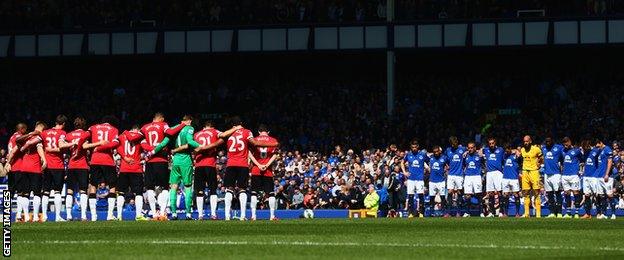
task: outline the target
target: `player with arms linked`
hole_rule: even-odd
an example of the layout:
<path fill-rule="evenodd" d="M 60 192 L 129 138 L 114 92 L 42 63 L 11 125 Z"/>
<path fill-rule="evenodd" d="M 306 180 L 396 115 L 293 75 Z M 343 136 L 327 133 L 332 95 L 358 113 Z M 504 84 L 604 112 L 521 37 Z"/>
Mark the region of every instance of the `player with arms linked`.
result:
<path fill-rule="evenodd" d="M 218 199 L 216 191 L 218 183 L 216 167 L 217 155 L 216 148 L 225 142 L 218 137 L 221 132 L 214 127 L 214 123 L 211 121 L 206 121 L 203 129 L 194 135 L 194 140 L 200 144 L 201 146 L 195 149 L 195 158 L 194 191 L 196 198 L 196 204 L 198 212 L 198 219 L 204 219 L 204 195 L 206 187 L 208 187 L 210 194 L 209 203 L 210 201 L 211 215 L 210 219 L 215 220 L 218 218 L 216 214 Z"/>
<path fill-rule="evenodd" d="M 122 215 L 126 192 L 131 191 L 135 196 L 136 215 L 134 219 L 140 221 L 147 220 L 142 214 L 144 201 L 143 196 L 144 183 L 143 174 L 143 168 L 141 161 L 142 148 L 140 144 L 142 142 L 146 142 L 139 131 L 139 125 L 134 125 L 131 130 L 123 132 L 119 137 L 120 144 L 117 149 L 117 152 L 121 158 L 119 169 L 119 175 L 117 195 L 117 219 L 122 221 Z"/>
<path fill-rule="evenodd" d="M 168 147 L 164 147 L 161 151 L 151 156 L 147 161 L 145 165 L 144 184 L 146 190 L 145 194 L 150 208 L 150 214 L 154 219 L 163 220 L 167 220 L 167 207 L 169 200 L 169 177 L 170 175 L 168 161 L 169 163 L 169 151 Z M 141 148 L 145 151 L 151 151 L 163 141 L 166 136 L 175 136 L 186 124 L 179 124 L 171 129 L 165 120 L 164 114 L 159 112 L 154 115 L 152 122 L 146 124 L 141 128 L 140 132 L 144 137 L 146 142 L 141 142 Z M 156 203 L 158 201 L 159 211 L 156 210 Z"/>
<path fill-rule="evenodd" d="M 47 217 L 47 210 L 50 196 L 53 198 L 55 212 L 55 221 L 65 221 L 60 214 L 60 210 L 62 206 L 62 199 L 61 194 L 65 180 L 65 174 L 64 155 L 68 149 L 74 145 L 65 141 L 66 135 L 64 129 L 68 118 L 62 114 L 56 117 L 55 127 L 45 130 L 40 134 L 44 145 L 44 149 L 47 163 L 47 168 L 44 172 L 42 190 L 43 188 L 42 207 L 43 222 Z"/>
<path fill-rule="evenodd" d="M 171 169 L 169 181 L 170 190 L 169 197 L 169 204 L 171 212 L 171 220 L 177 220 L 178 218 L 176 200 L 177 202 L 177 190 L 181 182 L 185 187 L 184 191 L 186 215 L 186 219 L 191 219 L 192 194 L 193 160 L 191 154 L 192 150 L 200 146 L 197 142 L 193 140 L 194 128 L 191 126 L 193 118 L 191 115 L 185 115 L 182 120 L 182 125 L 184 125 L 180 131 L 175 137 L 175 149 L 171 151 L 174 154 Z M 169 137 L 165 137 L 161 143 L 155 147 L 153 151 L 147 153 L 146 157 L 149 158 L 158 153 L 167 146 L 171 139 Z M 173 128 L 179 128 L 177 126 Z"/>
<path fill-rule="evenodd" d="M 101 184 L 109 186 L 109 193 L 107 199 L 108 203 L 107 220 L 115 220 L 113 212 L 115 206 L 116 198 L 117 172 L 115 162 L 113 156 L 113 151 L 119 145 L 118 136 L 118 129 L 113 125 L 117 125 L 117 119 L 109 115 L 102 118 L 101 123 L 93 125 L 89 128 L 90 136 L 90 140 L 83 145 L 83 149 L 92 149 L 91 154 L 90 167 L 91 174 L 89 179 L 90 183 L 89 190 L 89 206 L 91 213 L 92 222 L 97 220 L 96 207 L 96 193 L 97 187 Z"/>
<path fill-rule="evenodd" d="M 225 200 L 225 220 L 230 220 L 231 216 L 231 206 L 234 192 L 238 192 L 239 201 L 241 213 L 240 220 L 245 220 L 247 197 L 246 189 L 247 189 L 249 174 L 249 144 L 258 147 L 274 147 L 278 146 L 278 142 L 268 142 L 255 140 L 250 130 L 244 128 L 241 119 L 237 116 L 233 116 L 229 121 L 233 131 L 227 131 L 219 134 L 219 138 L 227 138 L 227 157 L 226 172 L 224 178 L 224 185 L 226 189 Z"/>

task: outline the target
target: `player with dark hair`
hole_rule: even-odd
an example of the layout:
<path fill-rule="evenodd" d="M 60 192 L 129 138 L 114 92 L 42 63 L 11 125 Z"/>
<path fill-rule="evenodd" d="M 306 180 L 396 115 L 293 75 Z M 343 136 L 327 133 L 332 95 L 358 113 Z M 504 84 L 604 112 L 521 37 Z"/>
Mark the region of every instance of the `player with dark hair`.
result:
<path fill-rule="evenodd" d="M 428 157 L 427 161 L 429 165 L 430 172 L 429 183 L 429 188 L 430 204 L 431 212 L 433 212 L 435 203 L 436 203 L 436 198 L 440 197 L 439 198 L 442 208 L 444 212 L 444 217 L 449 217 L 447 197 L 445 184 L 446 182 L 446 178 L 445 173 L 448 169 L 448 165 L 449 161 L 447 157 L 442 154 L 442 148 L 439 146 L 434 146 L 432 151 L 433 153 Z"/>
<path fill-rule="evenodd" d="M 41 136 L 43 141 L 45 154 L 47 163 L 47 168 L 43 174 L 43 183 L 42 187 L 43 191 L 42 204 L 42 211 L 43 221 L 45 221 L 47 217 L 47 213 L 49 198 L 53 198 L 55 212 L 56 214 L 55 221 L 66 221 L 61 217 L 60 213 L 62 205 L 62 199 L 61 194 L 63 187 L 65 176 L 64 154 L 68 148 L 74 145 L 65 141 L 66 135 L 64 129 L 67 121 L 67 117 L 63 115 L 57 115 L 55 123 L 55 127 L 42 131 Z"/>
<path fill-rule="evenodd" d="M 103 117 L 100 124 L 93 125 L 89 129 L 91 140 L 83 145 L 83 149 L 92 149 L 90 164 L 91 168 L 89 192 L 89 205 L 91 212 L 91 217 L 92 221 L 97 221 L 96 206 L 96 189 L 100 184 L 104 184 L 109 187 L 109 191 L 107 199 L 108 203 L 107 220 L 116 220 L 113 214 L 117 195 L 116 196 L 117 174 L 113 155 L 113 151 L 119 145 L 118 134 L 118 129 L 114 126 L 118 120 L 114 117 L 109 115 Z"/>
<path fill-rule="evenodd" d="M 521 164 L 522 158 L 516 154 L 516 151 L 512 149 L 511 145 L 508 143 L 504 145 L 505 152 L 504 157 L 503 175 L 502 184 L 502 199 L 500 199 L 500 206 L 502 217 L 508 217 L 508 205 L 510 196 L 513 194 L 514 197 L 516 217 L 519 217 L 520 203 L 520 185 L 518 180 L 520 171 L 519 166 Z"/>
<path fill-rule="evenodd" d="M 21 167 L 23 159 L 23 152 L 21 152 L 19 148 L 25 139 L 21 137 L 27 134 L 27 125 L 24 123 L 18 123 L 16 126 L 16 132 L 10 137 L 8 145 L 7 162 L 5 165 L 5 171 L 8 172 L 8 179 L 9 187 L 8 187 L 12 194 L 16 194 L 16 205 L 17 203 L 16 221 L 21 221 L 24 201 L 24 197 L 19 194 L 22 192 L 21 171 Z M 18 138 L 22 141 L 18 145 Z"/>
<path fill-rule="evenodd" d="M 35 130 L 29 134 L 30 136 L 23 146 L 20 147 L 20 151 L 24 153 L 21 169 L 22 177 L 23 188 L 21 194 L 21 196 L 26 198 L 24 207 L 24 211 L 28 216 L 29 204 L 28 198 L 30 193 L 34 194 L 32 200 L 33 208 L 33 221 L 36 222 L 40 221 L 39 214 L 41 204 L 42 188 L 42 173 L 46 168 L 47 164 L 40 134 L 48 126 L 43 122 L 40 121 L 35 124 Z M 28 217 L 26 217 L 24 221 L 28 221 Z"/>
<path fill-rule="evenodd" d="M 486 160 L 486 189 L 489 205 L 488 203 L 489 212 L 488 217 L 494 217 L 495 211 L 495 197 L 499 196 L 499 202 L 502 189 L 504 151 L 501 147 L 497 146 L 496 140 L 493 136 L 487 139 L 488 147 L 482 149 L 482 152 Z"/>
<path fill-rule="evenodd" d="M 463 172 L 463 155 L 466 151 L 465 147 L 460 145 L 457 137 L 451 136 L 449 139 L 450 146 L 445 150 L 445 154 L 449 161 L 449 170 L 447 180 L 448 197 L 448 201 L 451 209 L 455 209 L 457 218 L 461 216 L 459 208 L 461 204 L 460 202 L 461 196 L 461 191 L 463 188 L 464 179 Z"/>
<path fill-rule="evenodd" d="M 544 190 L 546 191 L 548 200 L 550 213 L 547 217 L 550 218 L 556 217 L 560 218 L 563 217 L 561 213 L 562 196 L 561 195 L 561 163 L 563 160 L 563 147 L 559 144 L 555 144 L 551 137 L 547 137 L 541 147 L 543 156 Z"/>
<path fill-rule="evenodd" d="M 593 147 L 590 140 L 586 140 L 582 142 L 582 147 L 584 155 L 585 155 L 583 169 L 583 183 L 582 187 L 584 195 L 585 209 L 585 214 L 580 218 L 585 219 L 590 219 L 591 217 L 592 201 L 597 203 L 598 183 L 598 179 L 595 175 L 598 164 L 597 162 L 600 151 L 597 147 Z"/>
<path fill-rule="evenodd" d="M 170 190 L 169 197 L 169 204 L 171 212 L 171 220 L 178 220 L 177 211 L 177 207 L 176 203 L 177 199 L 177 190 L 180 184 L 184 185 L 184 191 L 186 215 L 187 220 L 191 219 L 192 192 L 193 164 L 191 153 L 194 149 L 200 146 L 193 138 L 194 129 L 191 125 L 194 118 L 190 115 L 185 115 L 182 120 L 182 125 L 184 125 L 180 131 L 175 137 L 175 148 L 172 152 L 173 154 L 174 152 L 169 181 Z M 172 140 L 168 137 L 165 137 L 161 143 L 155 147 L 153 151 L 149 152 L 147 155 L 148 159 L 153 155 L 158 153 Z"/>
<path fill-rule="evenodd" d="M 170 175 L 168 162 L 169 151 L 166 145 L 161 151 L 151 156 L 147 161 L 145 165 L 144 184 L 146 190 L 145 194 L 150 208 L 150 215 L 155 219 L 165 220 L 167 216 L 169 197 L 169 179 Z M 165 120 L 164 114 L 159 112 L 154 115 L 152 122 L 146 124 L 142 127 L 140 132 L 144 137 L 147 142 L 141 142 L 142 149 L 145 151 L 151 151 L 163 141 L 166 136 L 175 136 L 186 124 L 179 124 L 171 129 Z M 160 211 L 155 210 L 157 201 Z"/>
<path fill-rule="evenodd" d="M 91 136 L 90 132 L 85 131 L 86 126 L 86 120 L 80 116 L 74 119 L 74 130 L 66 135 L 66 141 L 72 145 L 70 148 L 70 157 L 68 165 L 66 200 L 65 199 L 66 207 L 67 220 L 72 220 L 72 208 L 74 199 L 73 195 L 76 188 L 78 188 L 80 195 L 81 220 L 86 221 L 87 217 L 86 213 L 87 209 L 87 199 L 89 171 L 90 168 L 87 162 L 87 150 L 82 147 L 89 140 Z M 95 206 L 92 211 L 95 211 Z"/>
<path fill-rule="evenodd" d="M 196 204 L 198 212 L 198 219 L 204 219 L 204 195 L 206 187 L 208 187 L 210 196 L 209 200 L 211 212 L 211 219 L 216 220 L 217 216 L 216 214 L 218 199 L 216 190 L 218 185 L 216 168 L 217 154 L 216 148 L 225 142 L 218 137 L 221 132 L 214 127 L 214 123 L 211 121 L 206 121 L 203 129 L 194 135 L 194 140 L 200 144 L 201 146 L 195 149 L 196 154 L 195 159 L 194 190 L 196 198 Z"/>
<path fill-rule="evenodd" d="M 276 201 L 273 180 L 272 164 L 277 158 L 277 147 L 263 147 L 257 146 L 248 154 L 253 164 L 251 171 L 251 185 L 252 189 L 250 201 L 251 213 L 251 219 L 256 221 L 256 209 L 258 201 L 258 195 L 261 191 L 265 197 L 268 197 L 268 201 L 270 212 L 270 220 L 278 220 L 275 216 Z M 277 140 L 269 135 L 269 131 L 265 124 L 258 127 L 258 132 L 259 136 L 255 137 L 253 140 L 258 142 L 277 143 Z"/>
<path fill-rule="evenodd" d="M 596 138 L 595 147 L 599 149 L 597 168 L 594 175 L 597 179 L 597 191 L 598 199 L 597 208 L 598 213 L 596 218 L 601 219 L 606 219 L 608 199 L 613 197 L 613 184 L 614 178 L 611 176 L 613 163 L 613 152 L 612 148 L 604 144 L 603 138 Z M 615 219 L 615 203 L 611 202 L 612 214 L 612 219 Z"/>
<path fill-rule="evenodd" d="M 135 196 L 135 201 L 136 211 L 135 220 L 147 220 L 143 215 L 143 189 L 144 185 L 143 174 L 143 167 L 141 164 L 141 160 L 142 148 L 139 143 L 142 142 L 146 142 L 139 131 L 139 125 L 134 125 L 131 130 L 123 132 L 119 137 L 120 144 L 117 148 L 117 151 L 121 158 L 119 169 L 119 174 L 117 194 L 117 217 L 120 221 L 122 217 L 123 206 L 125 202 L 125 196 L 129 189 Z"/>
<path fill-rule="evenodd" d="M 566 211 L 563 217 L 568 218 L 574 216 L 574 218 L 579 218 L 578 211 L 581 205 L 582 197 L 580 191 L 580 180 L 579 176 L 580 170 L 580 164 L 583 159 L 583 152 L 578 148 L 573 146 L 570 137 L 564 137 L 562 141 L 564 147 L 563 150 L 562 179 L 562 187 L 565 194 L 566 207 Z M 574 198 L 574 209 L 572 209 L 572 195 Z"/>
<path fill-rule="evenodd" d="M 429 157 L 427 157 L 426 150 L 420 151 L 418 141 L 414 139 L 410 144 L 410 151 L 406 153 L 402 163 L 400 165 L 403 173 L 407 178 L 406 186 L 408 198 L 408 219 L 416 216 L 423 217 L 424 215 L 424 195 L 425 185 L 424 181 L 425 163 L 429 162 Z M 417 195 L 419 200 L 417 211 L 415 207 L 415 195 Z M 408 164 L 408 169 L 406 170 L 405 164 Z"/>
<path fill-rule="evenodd" d="M 219 134 L 219 138 L 227 138 L 227 157 L 226 172 L 224 178 L 224 186 L 226 187 L 225 204 L 225 219 L 230 221 L 231 215 L 231 206 L 234 192 L 238 191 L 238 195 L 241 212 L 240 220 L 246 220 L 245 215 L 247 199 L 247 195 L 246 191 L 248 183 L 249 173 L 249 144 L 258 147 L 274 147 L 278 146 L 278 142 L 267 142 L 255 140 L 250 130 L 243 128 L 242 120 L 237 115 L 228 119 L 233 131 L 227 131 Z"/>

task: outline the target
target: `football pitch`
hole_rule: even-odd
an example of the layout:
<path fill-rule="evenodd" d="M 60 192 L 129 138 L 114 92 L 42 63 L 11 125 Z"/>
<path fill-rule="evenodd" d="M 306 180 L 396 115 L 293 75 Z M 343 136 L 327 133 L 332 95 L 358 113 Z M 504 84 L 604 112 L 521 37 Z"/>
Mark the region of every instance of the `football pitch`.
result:
<path fill-rule="evenodd" d="M 588 258 L 593 257 L 617 259 L 624 256 L 624 246 L 621 242 L 624 234 L 624 219 L 613 220 L 547 219 L 484 219 L 480 218 L 452 219 L 300 219 L 294 220 L 242 222 L 238 221 L 114 222 L 20 223 L 14 223 L 12 227 L 12 256 L 22 259 L 82 259 L 86 257 L 98 259 L 162 259 L 175 257 L 181 259 L 197 258 L 212 259 L 377 259 L 456 258 L 464 259 L 488 258 L 492 259 L 507 258 Z"/>

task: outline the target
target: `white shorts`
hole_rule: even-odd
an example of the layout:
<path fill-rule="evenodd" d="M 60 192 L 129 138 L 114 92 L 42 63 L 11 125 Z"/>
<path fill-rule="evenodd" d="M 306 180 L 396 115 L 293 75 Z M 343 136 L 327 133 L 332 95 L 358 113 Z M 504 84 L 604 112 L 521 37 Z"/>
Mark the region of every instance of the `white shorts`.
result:
<path fill-rule="evenodd" d="M 463 189 L 463 186 L 464 180 L 463 176 L 450 175 L 448 176 L 447 185 L 447 189 L 450 190 L 458 190 Z"/>
<path fill-rule="evenodd" d="M 520 187 L 518 179 L 502 179 L 502 191 L 505 192 L 518 192 L 520 191 Z"/>
<path fill-rule="evenodd" d="M 580 188 L 580 179 L 578 175 L 563 175 L 561 180 L 562 186 L 564 191 L 570 191 L 568 190 L 578 191 Z"/>
<path fill-rule="evenodd" d="M 434 196 L 438 194 L 442 196 L 446 195 L 446 191 L 445 184 L 444 182 L 429 182 L 429 196 Z"/>
<path fill-rule="evenodd" d="M 407 180 L 406 189 L 407 187 L 407 194 L 410 195 L 419 194 L 423 194 L 424 192 L 424 181 L 420 180 Z"/>
<path fill-rule="evenodd" d="M 544 174 L 544 189 L 546 192 L 559 191 L 561 186 L 561 174 Z"/>
<path fill-rule="evenodd" d="M 502 182 L 503 176 L 502 172 L 498 171 L 491 171 L 486 173 L 486 191 L 488 192 L 501 191 L 502 189 Z"/>
<path fill-rule="evenodd" d="M 604 178 L 596 178 L 597 186 L 597 194 L 603 195 L 602 194 L 612 195 L 613 193 L 613 186 L 614 178 L 609 177 L 607 182 L 604 181 Z"/>
<path fill-rule="evenodd" d="M 598 179 L 594 177 L 583 177 L 583 192 L 586 194 L 597 194 L 598 190 L 598 186 L 597 185 Z"/>
<path fill-rule="evenodd" d="M 465 176 L 464 181 L 464 193 L 467 194 L 481 193 L 482 191 L 482 180 L 481 176 L 477 175 L 475 176 Z"/>

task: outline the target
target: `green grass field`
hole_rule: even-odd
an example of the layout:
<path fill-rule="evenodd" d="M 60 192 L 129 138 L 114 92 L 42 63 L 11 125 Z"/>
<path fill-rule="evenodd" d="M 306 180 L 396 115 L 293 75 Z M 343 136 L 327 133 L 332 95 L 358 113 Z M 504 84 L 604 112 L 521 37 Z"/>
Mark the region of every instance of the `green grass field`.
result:
<path fill-rule="evenodd" d="M 438 219 L 325 219 L 242 222 L 207 221 L 149 222 L 117 222 L 19 223 L 13 224 L 13 257 L 19 258 L 56 259 L 82 259 L 86 257 L 100 259 L 163 259 L 172 257 L 214 259 L 394 259 L 421 258 L 488 258 L 493 259 L 508 258 L 601 258 L 624 259 L 624 220 L 530 219 Z"/>

